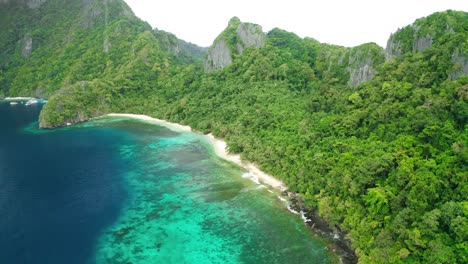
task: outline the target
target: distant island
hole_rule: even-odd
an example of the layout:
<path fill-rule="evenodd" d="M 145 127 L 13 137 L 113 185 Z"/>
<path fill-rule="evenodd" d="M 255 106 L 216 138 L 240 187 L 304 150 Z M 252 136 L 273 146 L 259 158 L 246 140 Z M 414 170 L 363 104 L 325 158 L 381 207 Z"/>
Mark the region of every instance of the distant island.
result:
<path fill-rule="evenodd" d="M 167 120 L 225 140 L 229 154 L 238 154 L 241 160 L 251 163 L 284 183 L 289 192 L 296 194 L 302 206 L 325 220 L 330 230 L 343 235 L 357 255 L 360 263 L 467 263 L 468 215 L 468 47 L 468 12 L 450 10 L 434 13 L 398 30 L 391 35 L 385 48 L 370 42 L 351 48 L 321 43 L 311 38 L 301 38 L 290 32 L 277 28 L 265 33 L 259 25 L 243 22 L 234 16 L 209 48 L 202 48 L 179 39 L 171 33 L 155 29 L 135 16 L 125 1 L 69 0 L 30 0 L 16 1 L 2 0 L 0 4 L 0 97 L 28 96 L 47 100 L 39 119 L 41 128 L 53 128 L 86 121 L 110 113 L 131 113 Z"/>

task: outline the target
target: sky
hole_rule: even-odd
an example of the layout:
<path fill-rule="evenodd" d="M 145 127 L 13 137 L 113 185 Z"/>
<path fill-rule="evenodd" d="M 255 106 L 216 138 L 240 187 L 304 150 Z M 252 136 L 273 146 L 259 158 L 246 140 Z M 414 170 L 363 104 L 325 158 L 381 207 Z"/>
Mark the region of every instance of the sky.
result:
<path fill-rule="evenodd" d="M 390 34 L 403 27 L 412 23 L 418 18 L 424 17 L 436 12 L 450 9 L 468 12 L 468 0 L 462 0 L 320 0 L 243 0 L 227 1 L 217 0 L 125 0 L 139 18 L 146 21 L 154 28 L 173 33 L 180 39 L 205 47 L 210 46 L 214 40 L 226 27 L 230 19 L 236 15 L 242 22 L 249 22 L 261 25 L 265 33 L 276 27 L 292 32 L 303 38 L 310 37 L 324 43 L 333 44 L 350 47 L 373 41 L 384 48 Z"/>

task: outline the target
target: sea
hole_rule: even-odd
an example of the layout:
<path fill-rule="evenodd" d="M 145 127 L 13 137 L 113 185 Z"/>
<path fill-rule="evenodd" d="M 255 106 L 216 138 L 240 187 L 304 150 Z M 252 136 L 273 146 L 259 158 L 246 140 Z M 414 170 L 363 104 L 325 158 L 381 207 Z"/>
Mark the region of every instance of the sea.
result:
<path fill-rule="evenodd" d="M 327 244 L 307 228 L 300 216 L 289 211 L 287 202 L 280 192 L 249 179 L 247 172 L 235 165 L 218 157 L 207 139 L 201 134 L 173 130 L 150 122 L 123 117 L 105 117 L 81 124 L 50 130 L 38 129 L 38 117 L 43 104 L 25 105 L 25 100 L 14 105 L 7 101 L 0 101 L 0 263 L 6 264 L 161 263 L 335 263 L 337 258 L 327 249 Z"/>

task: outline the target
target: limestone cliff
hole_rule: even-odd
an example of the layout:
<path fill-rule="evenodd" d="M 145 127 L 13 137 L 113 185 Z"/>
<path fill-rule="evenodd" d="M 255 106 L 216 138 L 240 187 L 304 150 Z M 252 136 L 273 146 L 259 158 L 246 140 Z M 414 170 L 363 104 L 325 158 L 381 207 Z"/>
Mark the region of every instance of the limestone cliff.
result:
<path fill-rule="evenodd" d="M 427 31 L 425 29 L 421 30 L 421 26 L 414 24 L 401 29 L 400 29 L 395 33 L 390 35 L 387 44 L 385 51 L 385 57 L 388 58 L 392 56 L 400 56 L 408 52 L 422 52 L 428 48 L 433 44 L 433 38 L 430 32 L 426 33 L 427 34 L 422 33 Z"/>
<path fill-rule="evenodd" d="M 346 68 L 349 74 L 349 78 L 348 85 L 355 87 L 364 82 L 371 80 L 375 76 L 376 72 L 375 67 L 383 62 L 384 58 L 384 52 L 382 48 L 377 45 L 373 43 L 368 43 L 370 44 L 366 44 L 352 48 L 349 55 L 348 61 L 348 65 Z"/>
<path fill-rule="evenodd" d="M 463 52 L 465 51 L 456 50 L 452 55 L 452 59 L 454 63 L 454 66 L 452 71 L 449 75 L 449 79 L 453 80 L 463 75 L 468 75 L 468 53 Z"/>
<path fill-rule="evenodd" d="M 232 57 L 231 52 L 228 46 L 224 40 L 220 39 L 215 42 L 215 43 L 210 49 L 206 58 L 204 62 L 204 69 L 208 72 L 216 70 L 221 69 L 228 65 L 232 62 Z"/>
<path fill-rule="evenodd" d="M 372 61 L 370 57 L 368 57 L 363 60 L 360 61 L 358 66 L 356 67 L 348 67 L 347 69 L 350 75 L 350 78 L 348 84 L 351 86 L 357 87 L 358 85 L 362 83 L 370 80 L 374 77 L 375 73 L 375 69 L 372 66 Z M 350 60 L 354 60 L 356 58 L 350 58 Z M 358 56 L 357 60 L 361 59 Z"/>
<path fill-rule="evenodd" d="M 209 50 L 204 62 L 204 67 L 205 71 L 209 72 L 221 69 L 230 64 L 236 55 L 241 55 L 247 47 L 259 48 L 264 46 L 266 37 L 262 30 L 261 26 L 254 24 L 241 22 L 236 16 L 229 21 L 228 26 L 217 38 Z"/>
<path fill-rule="evenodd" d="M 455 79 L 462 75 L 468 74 L 468 50 L 466 47 L 466 40 L 468 37 L 466 28 L 466 24 L 460 23 L 463 21 L 468 21 L 468 17 L 467 13 L 448 10 L 448 11 L 436 13 L 424 18 L 416 20 L 413 24 L 398 30 L 390 36 L 385 51 L 385 56 L 388 60 L 391 56 L 401 57 L 409 53 L 417 53 L 421 56 L 425 57 L 435 68 L 447 68 L 445 71 L 448 79 Z"/>

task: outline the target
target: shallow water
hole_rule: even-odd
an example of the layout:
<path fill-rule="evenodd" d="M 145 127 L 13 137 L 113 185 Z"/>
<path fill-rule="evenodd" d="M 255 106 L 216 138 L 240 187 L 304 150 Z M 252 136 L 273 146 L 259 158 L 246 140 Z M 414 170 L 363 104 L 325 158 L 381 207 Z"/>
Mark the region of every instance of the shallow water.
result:
<path fill-rule="evenodd" d="M 289 213 L 284 201 L 278 198 L 278 193 L 248 179 L 240 168 L 217 157 L 208 142 L 203 136 L 188 132 L 175 132 L 160 126 L 137 120 L 119 117 L 98 119 L 87 124 L 50 131 L 38 131 L 32 123 L 37 116 L 38 110 L 21 122 L 17 121 L 18 111 L 32 110 L 21 105 L 17 108 L 0 103 L 1 116 L 13 115 L 10 121 L 0 120 L 4 124 L 13 120 L 19 124 L 13 134 L 19 134 L 18 141 L 41 154 L 41 162 L 32 163 L 29 170 L 21 174 L 32 190 L 38 195 L 19 204 L 11 198 L 0 204 L 0 214 L 26 210 L 27 215 L 15 215 L 7 223 L 18 230 L 29 225 L 45 228 L 42 232 L 32 233 L 17 240 L 16 244 L 9 244 L 7 240 L 16 238 L 16 233 L 5 227 L 4 221 L 0 222 L 0 263 L 66 263 L 111 263 L 330 263 L 332 258 L 324 243 L 318 240 L 304 224 L 300 216 Z M 8 187 L 11 193 L 19 191 L 11 186 L 11 178 L 17 177 L 9 173 L 15 169 L 10 168 L 7 172 L 0 170 L 0 191 Z M 62 194 L 44 200 L 41 207 L 36 204 L 40 197 L 55 192 Z M 18 259 L 18 252 L 26 252 L 32 258 Z M 0 141 L 0 164 L 5 164 L 1 149 L 5 142 Z M 48 261 L 37 262 L 37 256 L 45 258 L 47 254 Z M 9 141 L 8 145 L 13 148 L 19 144 Z M 43 214 L 48 215 L 48 220 L 37 216 Z M 22 226 L 16 225 L 18 219 L 22 219 Z M 54 239 L 50 239 L 50 233 L 56 234 Z M 24 152 L 18 151 L 19 156 L 24 156 Z M 37 176 L 41 183 L 36 186 Z M 50 165 L 43 167 L 50 160 Z M 42 245 L 36 246 L 40 240 Z"/>

